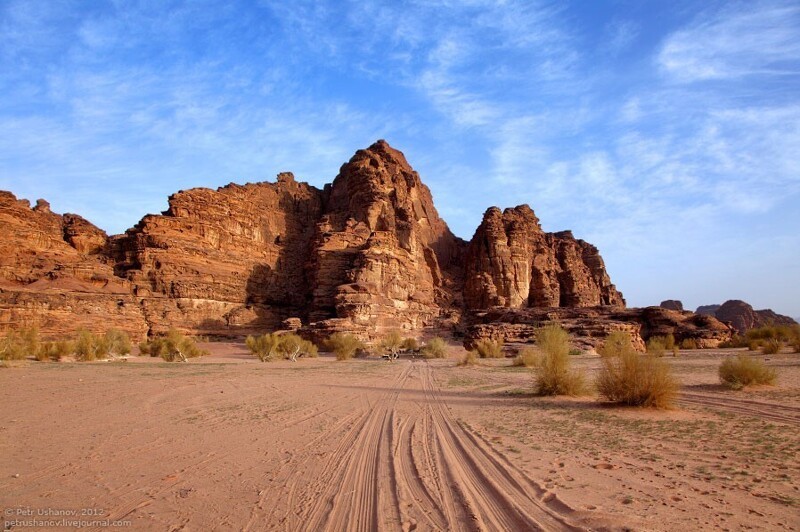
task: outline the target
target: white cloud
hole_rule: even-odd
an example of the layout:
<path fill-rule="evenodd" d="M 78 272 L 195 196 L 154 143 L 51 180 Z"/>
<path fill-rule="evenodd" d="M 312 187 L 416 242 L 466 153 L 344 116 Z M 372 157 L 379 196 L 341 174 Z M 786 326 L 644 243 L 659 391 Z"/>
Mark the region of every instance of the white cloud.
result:
<path fill-rule="evenodd" d="M 667 74 L 682 82 L 737 78 L 753 75 L 778 74 L 800 74 L 800 6 L 793 2 L 762 2 L 735 2 L 718 14 L 700 16 L 688 27 L 674 33 L 667 38 L 658 56 L 659 65 Z"/>

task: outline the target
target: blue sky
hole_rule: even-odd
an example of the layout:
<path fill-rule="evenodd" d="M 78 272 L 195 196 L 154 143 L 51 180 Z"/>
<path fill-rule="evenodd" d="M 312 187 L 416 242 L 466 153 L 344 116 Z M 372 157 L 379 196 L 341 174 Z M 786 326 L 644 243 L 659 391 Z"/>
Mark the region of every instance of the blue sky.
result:
<path fill-rule="evenodd" d="M 689 307 L 737 298 L 800 317 L 800 5 L 790 1 L 590 1 L 561 2 L 464 0 L 404 1 L 108 1 L 0 0 L 0 187 L 27 199 L 47 198 L 57 212 L 78 212 L 111 233 L 122 232 L 146 213 L 166 209 L 166 196 L 182 188 L 271 180 L 282 170 L 321 187 L 355 151 L 382 137 L 404 153 L 432 191 L 438 210 L 457 235 L 469 240 L 487 207 L 530 203 L 547 231 L 567 229 L 600 247 L 612 278 L 633 306 L 657 304 L 664 298 L 680 298 Z"/>

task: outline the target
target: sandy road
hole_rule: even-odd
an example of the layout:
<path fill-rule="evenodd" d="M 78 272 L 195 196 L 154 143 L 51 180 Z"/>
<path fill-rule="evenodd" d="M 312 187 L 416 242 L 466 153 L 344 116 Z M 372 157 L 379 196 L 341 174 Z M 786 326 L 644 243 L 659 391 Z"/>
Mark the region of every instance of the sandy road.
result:
<path fill-rule="evenodd" d="M 488 444 L 453 419 L 435 383 L 432 367 L 426 361 L 404 361 L 394 364 L 396 376 L 390 387 L 382 389 L 365 389 L 357 414 L 346 427 L 337 427 L 325 435 L 331 449 L 322 464 L 298 454 L 281 486 L 273 486 L 273 493 L 288 493 L 286 507 L 296 507 L 296 513 L 274 523 L 277 529 L 338 530 L 573 530 L 578 528 L 570 521 L 571 510 L 556 497 L 507 461 Z M 280 506 L 280 501 L 260 501 L 261 506 Z M 257 529 L 264 523 L 254 520 L 248 528 Z"/>

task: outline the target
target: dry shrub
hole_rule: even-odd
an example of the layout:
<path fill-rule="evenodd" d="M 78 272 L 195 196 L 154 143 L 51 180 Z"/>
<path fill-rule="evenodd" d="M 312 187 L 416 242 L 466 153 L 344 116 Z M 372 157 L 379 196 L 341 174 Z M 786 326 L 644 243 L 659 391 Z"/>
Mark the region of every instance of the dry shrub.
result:
<path fill-rule="evenodd" d="M 396 358 L 404 342 L 403 338 L 399 331 L 392 330 L 380 341 L 380 349 L 393 358 Z"/>
<path fill-rule="evenodd" d="M 421 352 L 425 358 L 445 358 L 447 354 L 447 344 L 445 340 L 439 337 L 434 337 L 426 343 L 426 345 L 422 347 Z"/>
<path fill-rule="evenodd" d="M 740 389 L 746 386 L 754 384 L 759 384 L 774 385 L 777 375 L 774 369 L 766 367 L 762 361 L 747 356 L 743 354 L 740 354 L 735 357 L 725 359 L 721 364 L 718 371 L 721 383 L 733 389 Z"/>
<path fill-rule="evenodd" d="M 502 339 L 495 341 L 488 339 L 477 341 L 475 348 L 481 358 L 501 358 L 504 356 L 503 351 L 503 347 L 504 343 Z"/>
<path fill-rule="evenodd" d="M 7 360 L 22 360 L 29 356 L 38 358 L 42 347 L 39 338 L 39 332 L 37 327 L 27 327 L 10 331 L 5 338 L 0 339 L 0 359 Z"/>
<path fill-rule="evenodd" d="M 596 351 L 603 357 L 611 357 L 620 356 L 622 353 L 633 349 L 629 333 L 622 331 L 611 331 L 607 336 L 602 345 Z"/>
<path fill-rule="evenodd" d="M 420 348 L 417 339 L 410 337 L 403 339 L 401 346 L 401 349 L 407 351 L 418 351 Z"/>
<path fill-rule="evenodd" d="M 649 355 L 641 356 L 630 346 L 630 340 L 628 337 L 627 348 L 623 347 L 618 354 L 605 357 L 597 382 L 599 393 L 611 401 L 628 405 L 645 406 L 659 408 L 669 408 L 674 402 L 677 392 L 677 383 L 671 374 L 669 366 L 662 360 Z"/>
<path fill-rule="evenodd" d="M 110 354 L 118 356 L 124 356 L 130 354 L 132 346 L 130 338 L 125 332 L 115 329 L 109 329 L 104 336 L 104 341 Z"/>
<path fill-rule="evenodd" d="M 74 352 L 74 347 L 73 342 L 62 340 L 60 341 L 56 341 L 48 342 L 44 345 L 42 350 L 46 352 L 46 356 L 53 361 L 59 361 L 64 357 L 70 355 Z"/>
<path fill-rule="evenodd" d="M 479 354 L 476 350 L 468 350 L 462 359 L 456 366 L 469 366 L 476 365 Z"/>
<path fill-rule="evenodd" d="M 681 341 L 680 348 L 682 349 L 693 350 L 698 348 L 696 340 L 692 338 L 686 338 Z"/>
<path fill-rule="evenodd" d="M 665 336 L 655 336 L 650 338 L 649 338 L 646 344 L 646 350 L 648 354 L 655 356 L 660 357 L 664 356 L 666 349 L 666 345 L 667 341 Z"/>
<path fill-rule="evenodd" d="M 536 363 L 538 355 L 537 351 L 531 347 L 524 347 L 514 359 L 512 365 L 520 367 L 534 367 Z"/>
<path fill-rule="evenodd" d="M 763 354 L 777 354 L 780 350 L 782 346 L 781 343 L 778 339 L 773 338 L 764 341 L 763 345 L 761 346 L 761 350 Z"/>
<path fill-rule="evenodd" d="M 365 347 L 362 341 L 352 334 L 338 333 L 334 333 L 325 341 L 324 346 L 326 350 L 333 352 L 336 356 L 337 360 L 347 360 L 352 358 L 359 349 L 364 349 Z"/>
<path fill-rule="evenodd" d="M 314 357 L 318 356 L 318 348 L 312 342 L 305 340 L 298 335 L 293 333 L 279 335 L 278 351 L 286 359 L 294 361 L 299 357 L 304 356 Z"/>
<path fill-rule="evenodd" d="M 539 395 L 579 395 L 585 392 L 585 382 L 582 374 L 570 369 L 569 350 L 569 334 L 559 324 L 551 324 L 538 330 L 536 334 L 536 342 L 542 354 L 537 357 L 534 367 L 535 379 L 535 392 Z"/>
<path fill-rule="evenodd" d="M 81 328 L 77 333 L 73 346 L 74 346 L 74 354 L 77 361 L 93 361 L 97 359 L 97 352 L 95 348 L 95 336 L 89 331 Z"/>
<path fill-rule="evenodd" d="M 280 339 L 278 334 L 274 333 L 270 333 L 260 336 L 248 336 L 246 339 L 246 345 L 252 354 L 257 357 L 263 362 L 270 361 L 279 356 Z"/>
<path fill-rule="evenodd" d="M 194 339 L 185 336 L 177 330 L 170 328 L 166 336 L 154 338 L 148 342 L 144 342 L 140 344 L 140 348 L 141 354 L 146 354 L 152 357 L 160 357 L 168 362 L 181 361 L 186 361 L 187 359 L 207 355 L 208 353 L 198 347 Z"/>

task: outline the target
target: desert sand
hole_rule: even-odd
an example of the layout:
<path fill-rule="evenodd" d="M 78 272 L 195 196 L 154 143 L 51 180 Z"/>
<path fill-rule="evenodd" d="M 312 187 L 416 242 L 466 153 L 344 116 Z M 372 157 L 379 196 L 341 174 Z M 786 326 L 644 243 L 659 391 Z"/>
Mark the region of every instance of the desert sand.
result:
<path fill-rule="evenodd" d="M 610 406 L 593 396 L 577 398 L 534 398 L 530 369 L 509 367 L 510 360 L 491 360 L 474 367 L 455 367 L 460 348 L 453 347 L 450 359 L 355 360 L 338 362 L 326 354 L 316 359 L 262 363 L 248 355 L 242 344 L 212 343 L 210 356 L 172 364 L 149 358 L 90 363 L 26 363 L 0 370 L 3 406 L 0 410 L 0 505 L 7 521 L 50 509 L 83 512 L 86 519 L 121 521 L 123 530 L 625 530 L 798 530 L 800 519 L 800 355 L 771 355 L 766 363 L 779 371 L 778 385 L 734 392 L 717 385 L 716 368 L 727 351 L 689 351 L 668 360 L 683 384 L 678 408 L 665 411 Z M 574 356 L 575 365 L 591 375 L 599 366 L 598 356 Z"/>

